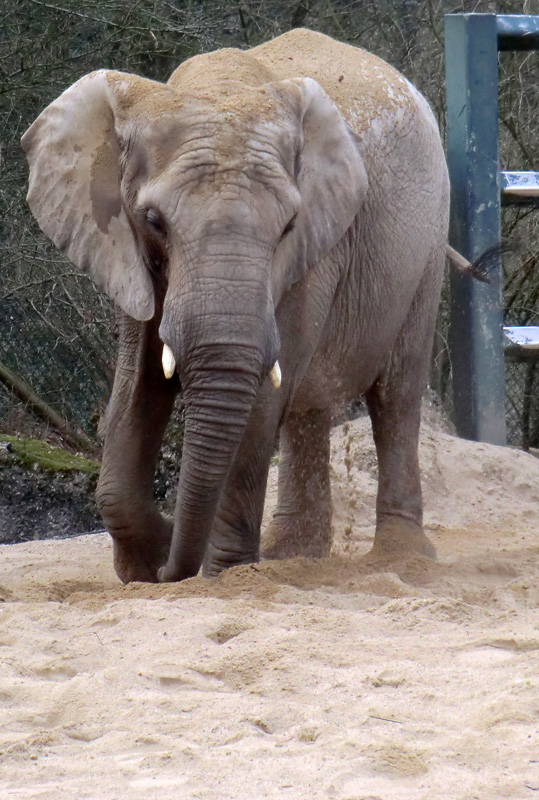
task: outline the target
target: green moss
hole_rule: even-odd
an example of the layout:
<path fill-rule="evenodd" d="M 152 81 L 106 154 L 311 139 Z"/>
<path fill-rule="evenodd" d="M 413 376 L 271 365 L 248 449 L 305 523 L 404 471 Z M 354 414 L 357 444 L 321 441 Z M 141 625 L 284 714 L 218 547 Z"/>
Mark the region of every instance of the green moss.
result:
<path fill-rule="evenodd" d="M 30 468 L 37 467 L 51 471 L 65 472 L 72 471 L 82 472 L 97 475 L 100 467 L 99 463 L 69 452 L 61 448 L 54 447 L 41 440 L 18 438 L 0 433 L 0 442 L 10 443 L 12 447 L 12 452 L 17 461 L 22 465 Z"/>

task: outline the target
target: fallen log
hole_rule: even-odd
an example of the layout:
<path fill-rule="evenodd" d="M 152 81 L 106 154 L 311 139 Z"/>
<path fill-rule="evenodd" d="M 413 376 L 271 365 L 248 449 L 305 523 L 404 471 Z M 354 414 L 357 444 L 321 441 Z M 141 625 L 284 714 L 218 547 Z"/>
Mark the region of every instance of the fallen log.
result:
<path fill-rule="evenodd" d="M 15 394 L 32 408 L 36 413 L 53 426 L 70 445 L 84 452 L 95 452 L 95 446 L 87 435 L 74 431 L 66 419 L 40 397 L 14 372 L 0 361 L 0 378 Z"/>

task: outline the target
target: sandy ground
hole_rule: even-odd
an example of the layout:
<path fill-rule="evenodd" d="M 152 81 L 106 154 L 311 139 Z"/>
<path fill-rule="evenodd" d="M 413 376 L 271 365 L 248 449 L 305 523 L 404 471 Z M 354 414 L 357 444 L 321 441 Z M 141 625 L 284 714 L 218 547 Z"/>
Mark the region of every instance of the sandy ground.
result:
<path fill-rule="evenodd" d="M 539 687 L 539 461 L 521 452 L 460 441 L 426 421 L 421 448 L 427 527 L 439 553 L 437 563 L 419 557 L 392 564 L 367 562 L 364 557 L 372 540 L 376 468 L 368 421 L 358 420 L 335 430 L 333 440 L 335 527 L 334 555 L 325 561 L 271 562 L 235 569 L 212 581 L 196 578 L 178 585 L 121 587 L 112 570 L 110 545 L 107 534 L 0 547 L 0 552 L 0 797 L 84 800 L 148 800 L 273 798 L 304 800 L 514 799 L 539 797 Z M 274 501 L 274 475 L 268 493 L 268 514 Z"/>

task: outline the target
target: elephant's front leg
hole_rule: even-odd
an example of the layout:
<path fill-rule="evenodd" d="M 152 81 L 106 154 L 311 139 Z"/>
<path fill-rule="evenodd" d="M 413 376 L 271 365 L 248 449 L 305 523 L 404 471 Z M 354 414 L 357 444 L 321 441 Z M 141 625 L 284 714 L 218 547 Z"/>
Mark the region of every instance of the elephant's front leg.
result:
<path fill-rule="evenodd" d="M 104 522 L 114 541 L 114 563 L 117 574 L 123 582 L 138 581 L 155 581 L 157 570 L 167 560 L 172 532 L 172 522 L 161 515 L 156 507 L 153 496 L 153 482 L 161 443 L 178 389 L 177 376 L 167 382 L 161 367 L 162 344 L 157 333 L 157 326 L 154 322 L 138 323 L 119 311 L 120 340 L 114 385 L 107 415 L 107 424 L 102 464 L 97 490 L 97 500 Z"/>
<path fill-rule="evenodd" d="M 332 514 L 329 463 L 330 455 L 329 435 L 331 422 L 330 412 L 326 410 L 312 409 L 302 414 L 289 413 L 281 430 L 278 490 L 278 505 L 264 538 L 265 545 L 263 554 L 265 558 L 285 558 L 299 555 L 314 558 L 328 555 L 331 548 L 331 518 Z"/>

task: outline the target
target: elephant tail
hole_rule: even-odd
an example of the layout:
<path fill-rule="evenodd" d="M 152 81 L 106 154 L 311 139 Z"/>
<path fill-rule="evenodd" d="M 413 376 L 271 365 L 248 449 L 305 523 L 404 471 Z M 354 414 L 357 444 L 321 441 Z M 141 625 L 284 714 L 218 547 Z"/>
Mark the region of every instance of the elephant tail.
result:
<path fill-rule="evenodd" d="M 469 261 L 452 247 L 448 245 L 446 251 L 446 255 L 451 264 L 456 268 L 459 273 L 469 276 L 485 283 L 492 283 L 491 272 L 498 265 L 500 256 L 512 249 L 506 242 L 501 242 L 486 250 L 476 259 L 472 262 Z"/>

